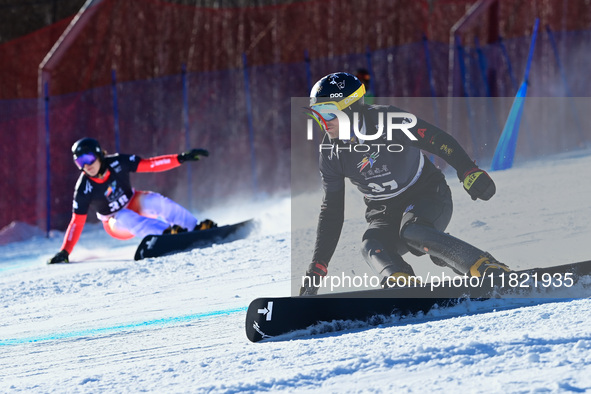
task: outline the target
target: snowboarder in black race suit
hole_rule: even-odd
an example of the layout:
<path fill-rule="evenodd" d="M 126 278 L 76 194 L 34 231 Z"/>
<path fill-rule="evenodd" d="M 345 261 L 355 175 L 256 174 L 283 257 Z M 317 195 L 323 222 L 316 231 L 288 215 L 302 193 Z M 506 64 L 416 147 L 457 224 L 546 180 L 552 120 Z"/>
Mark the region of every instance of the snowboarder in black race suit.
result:
<path fill-rule="evenodd" d="M 455 139 L 444 131 L 393 106 L 369 105 L 363 104 L 364 86 L 356 77 L 348 73 L 338 72 L 321 78 L 312 88 L 310 109 L 326 133 L 320 154 L 319 162 L 324 194 L 319 217 L 313 258 L 302 280 L 300 295 L 316 295 L 328 270 L 328 266 L 339 239 L 344 219 L 345 178 L 349 178 L 364 196 L 368 226 L 362 238 L 362 254 L 367 263 L 380 275 L 382 288 L 405 282 L 398 279 L 414 280 L 414 269 L 401 257 L 408 252 L 417 255 L 428 254 L 435 264 L 453 269 L 456 273 L 479 277 L 509 271 L 507 266 L 497 261 L 489 254 L 444 232 L 451 218 L 453 208 L 451 192 L 441 171 L 422 153 L 421 149 L 440 156 L 457 171 L 458 178 L 472 199 L 490 200 L 497 188 L 489 175 L 475 164 Z M 401 127 L 394 130 L 388 139 L 385 125 L 388 113 L 406 113 L 398 121 Z M 340 130 L 338 114 L 348 117 L 351 130 Z M 381 122 L 384 131 L 378 139 L 373 139 L 377 134 Z"/>
<path fill-rule="evenodd" d="M 81 173 L 75 188 L 72 217 L 66 232 L 61 249 L 55 256 L 48 260 L 47 264 L 68 263 L 69 257 L 82 232 L 91 203 L 96 207 L 97 215 L 108 234 L 119 239 L 127 239 L 137 236 L 142 238 L 149 235 L 207 229 L 217 225 L 209 219 L 200 222 L 190 212 L 173 201 L 155 192 L 135 190 L 131 187 L 130 172 L 160 172 L 175 168 L 187 161 L 196 161 L 210 154 L 204 149 L 196 149 L 186 152 L 143 159 L 135 155 L 120 154 L 108 155 L 101 148 L 97 140 L 90 138 L 83 138 L 73 144 L 72 151 L 74 161 Z"/>

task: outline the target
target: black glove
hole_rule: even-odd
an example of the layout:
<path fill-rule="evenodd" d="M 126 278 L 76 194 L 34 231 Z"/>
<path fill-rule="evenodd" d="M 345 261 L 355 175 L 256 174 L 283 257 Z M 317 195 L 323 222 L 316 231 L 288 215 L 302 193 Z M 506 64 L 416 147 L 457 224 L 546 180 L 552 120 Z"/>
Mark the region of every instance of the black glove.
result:
<path fill-rule="evenodd" d="M 303 284 L 298 295 L 303 296 L 307 296 L 316 295 L 322 283 L 322 279 L 327 275 L 327 263 L 321 261 L 317 262 L 312 262 L 309 266 L 303 279 Z"/>
<path fill-rule="evenodd" d="M 186 161 L 195 161 L 200 160 L 201 156 L 205 157 L 209 156 L 209 152 L 207 150 L 203 149 L 192 149 L 191 151 L 185 152 L 178 154 L 178 160 L 181 164 L 182 163 Z"/>
<path fill-rule="evenodd" d="M 69 253 L 65 250 L 61 250 L 61 251 L 47 261 L 47 265 L 48 264 L 69 263 Z"/>
<path fill-rule="evenodd" d="M 478 198 L 487 201 L 496 193 L 496 186 L 486 171 L 482 170 L 477 167 L 474 167 L 464 173 L 460 180 L 462 181 L 464 189 L 465 189 L 474 201 Z"/>

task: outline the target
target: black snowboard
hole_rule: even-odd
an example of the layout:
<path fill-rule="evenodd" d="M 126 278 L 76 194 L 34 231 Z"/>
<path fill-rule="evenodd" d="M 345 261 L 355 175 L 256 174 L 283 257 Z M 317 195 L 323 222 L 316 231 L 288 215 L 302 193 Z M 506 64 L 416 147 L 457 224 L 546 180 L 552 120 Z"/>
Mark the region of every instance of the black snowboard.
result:
<path fill-rule="evenodd" d="M 221 226 L 205 230 L 187 232 L 171 235 L 172 234 L 160 235 L 150 235 L 145 237 L 141 242 L 136 251 L 134 259 L 139 260 L 151 257 L 158 257 L 200 247 L 203 247 L 222 242 L 228 237 L 242 230 L 241 236 L 246 236 L 253 223 L 252 219 L 239 223 Z"/>
<path fill-rule="evenodd" d="M 443 308 L 456 305 L 467 300 L 484 300 L 497 297 L 510 298 L 528 297 L 537 298 L 552 298 L 554 294 L 558 294 L 557 290 L 575 286 L 582 276 L 591 275 L 591 260 L 577 263 L 538 269 L 531 269 L 513 272 L 502 277 L 485 277 L 479 285 L 475 279 L 460 286 L 450 283 L 431 288 L 429 283 L 416 287 L 381 289 L 303 297 L 291 297 L 259 298 L 252 301 L 246 314 L 246 335 L 250 341 L 255 342 L 297 330 L 305 329 L 320 322 L 328 322 L 336 320 L 347 320 L 368 321 L 376 316 L 406 316 L 428 311 L 434 308 Z M 575 297 L 590 297 L 591 289 L 587 288 L 582 292 Z"/>

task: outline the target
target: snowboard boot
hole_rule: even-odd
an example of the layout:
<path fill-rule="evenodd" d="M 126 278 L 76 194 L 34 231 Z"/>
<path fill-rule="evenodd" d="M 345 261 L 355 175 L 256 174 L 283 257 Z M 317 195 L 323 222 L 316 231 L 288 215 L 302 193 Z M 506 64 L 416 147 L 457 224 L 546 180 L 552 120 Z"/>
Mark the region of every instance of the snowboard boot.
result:
<path fill-rule="evenodd" d="M 205 230 L 217 227 L 217 223 L 216 223 L 209 219 L 206 219 L 201 222 L 197 224 L 193 230 L 194 231 L 198 231 Z"/>
<path fill-rule="evenodd" d="M 163 234 L 177 234 L 185 232 L 187 232 L 187 229 L 182 227 L 178 225 L 172 225 L 163 231 Z"/>
<path fill-rule="evenodd" d="M 393 288 L 398 287 L 420 287 L 421 281 L 415 276 L 407 273 L 401 272 L 397 272 L 383 278 L 381 282 L 381 287 L 385 289 Z"/>
<path fill-rule="evenodd" d="M 323 279 L 327 274 L 327 264 L 323 262 L 312 262 L 309 266 L 304 277 L 303 278 L 303 282 L 299 294 L 301 296 L 308 296 L 317 295 L 319 289 L 321 285 Z"/>
<path fill-rule="evenodd" d="M 491 274 L 495 276 L 511 272 L 508 266 L 504 264 L 497 261 L 494 257 L 487 253 L 484 253 L 470 268 L 468 274 L 471 276 L 480 277 L 484 277 Z"/>

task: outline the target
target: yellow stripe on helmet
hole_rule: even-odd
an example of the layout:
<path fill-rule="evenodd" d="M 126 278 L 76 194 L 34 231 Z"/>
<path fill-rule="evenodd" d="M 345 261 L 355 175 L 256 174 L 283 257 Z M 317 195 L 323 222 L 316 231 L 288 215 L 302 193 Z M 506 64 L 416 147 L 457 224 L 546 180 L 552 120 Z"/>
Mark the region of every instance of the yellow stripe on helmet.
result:
<path fill-rule="evenodd" d="M 340 111 L 348 107 L 363 97 L 366 92 L 365 87 L 362 83 L 361 85 L 357 90 L 347 97 L 340 101 L 326 101 L 315 103 L 310 106 L 313 107 L 319 105 L 334 104 Z"/>

